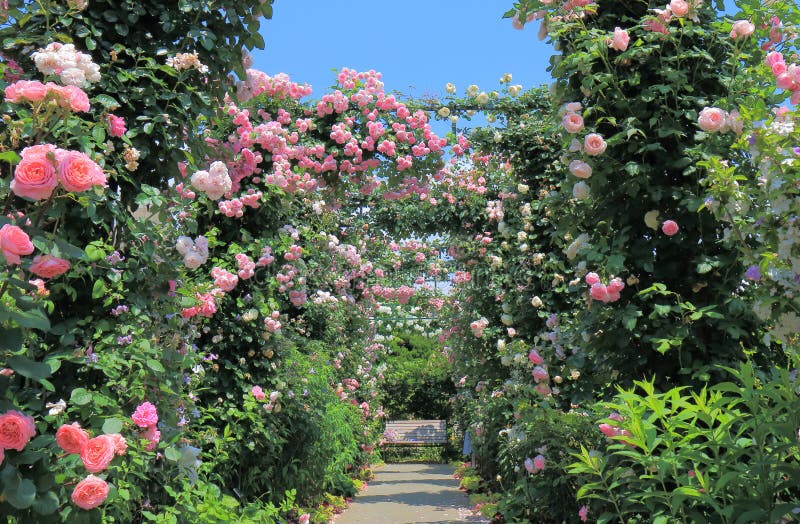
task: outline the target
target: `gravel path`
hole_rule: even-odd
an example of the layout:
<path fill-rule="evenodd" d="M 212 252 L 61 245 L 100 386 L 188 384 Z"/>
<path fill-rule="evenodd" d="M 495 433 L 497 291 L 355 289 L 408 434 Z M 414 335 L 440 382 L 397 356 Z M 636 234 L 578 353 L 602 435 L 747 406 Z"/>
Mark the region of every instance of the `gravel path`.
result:
<path fill-rule="evenodd" d="M 468 497 L 458 489 L 458 481 L 453 478 L 453 470 L 450 466 L 435 464 L 388 464 L 384 467 L 377 470 L 375 479 L 368 483 L 368 487 L 353 499 L 349 508 L 334 520 L 336 524 L 453 524 L 466 522 L 481 523 L 488 523 L 488 520 L 478 516 L 472 516 Z"/>

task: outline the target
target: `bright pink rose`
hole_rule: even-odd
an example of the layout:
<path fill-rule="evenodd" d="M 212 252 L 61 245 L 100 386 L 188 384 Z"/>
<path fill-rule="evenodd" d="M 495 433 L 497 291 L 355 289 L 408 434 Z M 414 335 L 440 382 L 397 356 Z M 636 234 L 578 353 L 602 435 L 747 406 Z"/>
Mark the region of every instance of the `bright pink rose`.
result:
<path fill-rule="evenodd" d="M 89 440 L 86 445 L 80 453 L 81 459 L 86 469 L 91 473 L 98 473 L 106 469 L 115 456 L 116 450 L 115 440 L 107 435 L 100 435 Z"/>
<path fill-rule="evenodd" d="M 22 153 L 22 159 L 15 169 L 14 178 L 10 184 L 11 191 L 18 196 L 38 200 L 44 200 L 51 196 L 58 183 L 54 161 L 55 147 L 49 144 L 25 148 Z"/>
<path fill-rule="evenodd" d="M 161 436 L 160 432 L 154 425 L 148 427 L 143 433 L 142 431 L 141 437 L 149 441 L 148 445 L 144 448 L 148 451 L 152 451 L 156 448 Z"/>
<path fill-rule="evenodd" d="M 542 364 L 543 360 L 543 359 L 538 353 L 535 349 L 532 349 L 529 354 L 529 361 L 534 364 L 537 365 Z"/>
<path fill-rule="evenodd" d="M 587 522 L 588 516 L 588 509 L 586 505 L 582 505 L 578 513 L 579 517 L 582 522 Z"/>
<path fill-rule="evenodd" d="M 673 236 L 678 232 L 679 228 L 678 224 L 672 220 L 666 220 L 662 225 L 662 232 L 668 236 Z"/>
<path fill-rule="evenodd" d="M 596 156 L 600 155 L 604 153 L 607 147 L 607 145 L 602 136 L 596 133 L 591 133 L 585 136 L 584 143 L 584 150 L 588 155 L 592 156 Z"/>
<path fill-rule="evenodd" d="M 747 20 L 738 20 L 733 23 L 731 32 L 730 33 L 730 37 L 734 39 L 742 37 L 746 37 L 752 35 L 755 29 L 755 25 Z"/>
<path fill-rule="evenodd" d="M 585 277 L 585 282 L 589 285 L 591 286 L 595 284 L 600 282 L 600 278 L 598 274 L 594 272 L 589 272 Z"/>
<path fill-rule="evenodd" d="M 728 114 L 720 108 L 710 107 L 706 107 L 699 113 L 698 124 L 701 129 L 707 132 L 717 132 L 723 130 L 726 126 Z"/>
<path fill-rule="evenodd" d="M 72 501 L 80 508 L 86 510 L 90 510 L 99 506 L 105 501 L 109 493 L 109 487 L 105 480 L 90 474 L 76 485 L 71 496 Z"/>
<path fill-rule="evenodd" d="M 599 301 L 608 302 L 609 300 L 609 296 L 608 291 L 606 286 L 600 282 L 591 285 L 590 290 L 590 296 L 594 299 Z"/>
<path fill-rule="evenodd" d="M 577 177 L 583 179 L 588 179 L 592 174 L 592 167 L 587 163 L 583 161 L 575 159 L 571 161 L 569 165 L 569 169 L 572 174 Z"/>
<path fill-rule="evenodd" d="M 562 124 L 566 131 L 572 134 L 580 132 L 584 127 L 584 121 L 582 116 L 576 113 L 572 112 L 568 112 L 563 116 L 562 120 Z"/>
<path fill-rule="evenodd" d="M 123 118 L 116 116 L 112 114 L 108 114 L 108 120 L 109 132 L 112 137 L 116 137 L 118 138 L 123 136 L 127 130 L 125 122 Z"/>
<path fill-rule="evenodd" d="M 544 456 L 540 454 L 538 454 L 535 458 L 534 456 L 533 462 L 534 468 L 538 471 L 544 470 L 546 461 Z"/>
<path fill-rule="evenodd" d="M 15 410 L 10 410 L 0 416 L 0 448 L 7 449 L 14 449 L 18 451 L 22 451 L 26 445 L 35 434 L 36 430 L 33 418 L 30 416 Z"/>
<path fill-rule="evenodd" d="M 785 64 L 785 60 L 783 56 L 780 52 L 776 51 L 771 51 L 766 57 L 765 61 L 768 66 L 772 67 L 776 64 Z"/>
<path fill-rule="evenodd" d="M 29 237 L 20 227 L 6 224 L 0 228 L 0 250 L 9 265 L 18 264 L 21 262 L 20 255 L 28 255 L 32 253 L 34 249 Z"/>
<path fill-rule="evenodd" d="M 143 428 L 154 426 L 158 423 L 158 414 L 155 406 L 149 402 L 144 402 L 138 406 L 131 417 L 133 421 L 138 427 Z"/>
<path fill-rule="evenodd" d="M 70 267 L 69 261 L 50 255 L 41 255 L 35 257 L 31 266 L 30 267 L 30 271 L 42 278 L 52 278 L 60 275 L 67 271 Z"/>
<path fill-rule="evenodd" d="M 688 3 L 684 0 L 671 0 L 669 4 L 669 8 L 671 13 L 678 17 L 683 17 L 688 14 L 690 8 Z"/>
<path fill-rule="evenodd" d="M 101 167 L 82 152 L 60 150 L 57 155 L 59 178 L 63 187 L 68 191 L 73 192 L 82 192 L 91 188 L 96 185 L 105 186 L 107 185 L 106 177 Z"/>
<path fill-rule="evenodd" d="M 610 47 L 618 51 L 623 52 L 627 50 L 629 43 L 629 36 L 626 30 L 621 29 L 620 27 L 616 27 L 614 33 L 613 37 L 609 44 Z"/>
<path fill-rule="evenodd" d="M 81 454 L 85 448 L 89 440 L 89 434 L 76 422 L 69 424 L 64 424 L 56 431 L 56 441 L 59 447 L 69 454 Z"/>

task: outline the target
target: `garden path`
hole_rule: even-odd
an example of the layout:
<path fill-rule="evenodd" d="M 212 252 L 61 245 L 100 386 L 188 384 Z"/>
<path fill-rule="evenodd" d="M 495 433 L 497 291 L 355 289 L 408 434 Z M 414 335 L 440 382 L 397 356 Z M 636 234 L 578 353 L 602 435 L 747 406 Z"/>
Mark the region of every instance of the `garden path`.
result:
<path fill-rule="evenodd" d="M 376 471 L 376 477 L 369 484 L 366 490 L 355 498 L 348 509 L 335 520 L 336 524 L 453 524 L 467 522 L 488 523 L 487 519 L 472 514 L 468 497 L 458 490 L 458 481 L 453 478 L 453 468 L 447 465 L 435 464 L 389 464 Z"/>

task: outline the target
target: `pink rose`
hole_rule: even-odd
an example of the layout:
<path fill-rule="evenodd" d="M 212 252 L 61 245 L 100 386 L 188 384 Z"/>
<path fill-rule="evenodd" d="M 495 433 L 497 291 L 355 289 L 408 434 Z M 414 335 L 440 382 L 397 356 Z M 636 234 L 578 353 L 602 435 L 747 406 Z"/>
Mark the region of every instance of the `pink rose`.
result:
<path fill-rule="evenodd" d="M 75 112 L 88 112 L 90 109 L 90 102 L 88 96 L 81 88 L 74 85 L 68 85 L 66 86 L 59 86 L 62 100 L 60 105 Z"/>
<path fill-rule="evenodd" d="M 666 220 L 662 225 L 662 232 L 668 236 L 673 236 L 678 232 L 679 228 L 678 224 L 672 220 Z"/>
<path fill-rule="evenodd" d="M 57 154 L 59 178 L 63 187 L 68 191 L 73 192 L 82 192 L 87 190 L 96 185 L 107 186 L 106 177 L 99 165 L 82 152 L 60 150 Z"/>
<path fill-rule="evenodd" d="M 155 449 L 157 445 L 160 440 L 161 435 L 159 430 L 158 430 L 155 425 L 148 427 L 143 433 L 142 431 L 141 437 L 149 441 L 148 445 L 144 448 L 148 451 L 151 451 Z"/>
<path fill-rule="evenodd" d="M 26 445 L 35 434 L 36 430 L 33 418 L 30 416 L 15 410 L 10 410 L 0 416 L 0 448 L 7 449 L 14 449 L 18 451 L 22 451 Z"/>
<path fill-rule="evenodd" d="M 733 23 L 731 32 L 730 33 L 730 38 L 735 39 L 741 37 L 746 37 L 752 35 L 755 29 L 755 25 L 747 20 L 738 20 Z"/>
<path fill-rule="evenodd" d="M 18 196 L 38 200 L 44 200 L 51 196 L 58 183 L 54 161 L 55 147 L 49 144 L 25 148 L 22 153 L 22 159 L 15 169 L 14 178 L 10 184 L 11 191 Z"/>
<path fill-rule="evenodd" d="M 538 353 L 535 349 L 532 349 L 529 354 L 529 361 L 534 364 L 537 365 L 541 364 L 543 361 L 543 359 Z"/>
<path fill-rule="evenodd" d="M 527 472 L 532 474 L 535 470 L 534 464 L 532 459 L 527 457 L 524 461 L 524 466 Z"/>
<path fill-rule="evenodd" d="M 578 513 L 579 517 L 582 522 L 586 522 L 588 518 L 588 509 L 586 505 L 582 505 Z"/>
<path fill-rule="evenodd" d="M 585 153 L 591 156 L 596 156 L 600 155 L 604 153 L 607 147 L 607 145 L 602 136 L 596 133 L 591 133 L 585 136 L 584 143 L 584 149 Z"/>
<path fill-rule="evenodd" d="M 780 52 L 776 51 L 771 51 L 766 57 L 765 61 L 768 66 L 772 67 L 776 64 L 785 64 L 785 60 L 783 56 Z"/>
<path fill-rule="evenodd" d="M 100 435 L 89 440 L 86 445 L 80 453 L 81 459 L 86 469 L 91 473 L 99 473 L 107 468 L 114 457 L 116 452 L 116 448 L 115 441 L 107 435 Z"/>
<path fill-rule="evenodd" d="M 90 510 L 99 506 L 105 501 L 109 493 L 109 487 L 105 480 L 90 474 L 76 485 L 71 496 L 72 501 L 80 508 L 86 510 Z"/>
<path fill-rule="evenodd" d="M 568 112 L 563 116 L 562 121 L 563 126 L 567 132 L 572 134 L 580 132 L 584 127 L 584 121 L 581 115 L 573 112 Z"/>
<path fill-rule="evenodd" d="M 569 165 L 569 169 L 572 174 L 577 177 L 583 179 L 588 179 L 592 174 L 592 170 L 591 166 L 587 163 L 583 161 L 579 160 L 572 160 Z"/>
<path fill-rule="evenodd" d="M 115 454 L 121 456 L 125 454 L 127 450 L 127 442 L 125 438 L 120 434 L 116 433 L 106 435 L 114 442 Z"/>
<path fill-rule="evenodd" d="M 699 113 L 698 124 L 701 129 L 707 132 L 717 132 L 722 130 L 725 128 L 728 116 L 726 112 L 720 108 L 710 107 L 706 107 Z"/>
<path fill-rule="evenodd" d="M 267 397 L 260 386 L 253 386 L 251 390 L 252 395 L 258 400 L 263 400 Z"/>
<path fill-rule="evenodd" d="M 592 286 L 595 284 L 600 282 L 600 278 L 598 274 L 594 272 L 589 272 L 585 277 L 585 281 L 588 285 Z"/>
<path fill-rule="evenodd" d="M 70 267 L 69 261 L 50 255 L 41 255 L 35 257 L 30 267 L 30 271 L 42 278 L 52 278 L 60 275 L 67 271 Z"/>
<path fill-rule="evenodd" d="M 668 7 L 672 14 L 680 18 L 688 14 L 690 8 L 688 3 L 684 0 L 671 0 Z"/>
<path fill-rule="evenodd" d="M 538 454 L 533 460 L 534 468 L 538 471 L 542 471 L 545 467 L 545 463 L 546 461 L 544 456 L 540 454 Z"/>
<path fill-rule="evenodd" d="M 536 366 L 532 372 L 533 379 L 537 382 L 547 379 L 549 375 L 546 369 L 540 366 Z"/>
<path fill-rule="evenodd" d="M 59 447 L 69 454 L 81 454 L 85 448 L 89 440 L 89 434 L 76 422 L 71 424 L 64 424 L 56 431 L 56 441 Z"/>
<path fill-rule="evenodd" d="M 48 90 L 46 86 L 40 82 L 34 81 L 20 80 L 6 87 L 4 92 L 6 100 L 12 103 L 20 103 L 26 101 L 35 104 L 43 101 L 48 94 Z"/>
<path fill-rule="evenodd" d="M 123 118 L 116 116 L 112 114 L 108 114 L 108 120 L 109 132 L 112 137 L 116 137 L 118 138 L 123 136 L 127 130 L 125 122 Z"/>
<path fill-rule="evenodd" d="M 147 428 L 151 426 L 155 426 L 158 422 L 158 415 L 155 406 L 149 402 L 144 402 L 137 407 L 131 418 L 136 425 L 141 428 Z"/>
<path fill-rule="evenodd" d="M 609 44 L 610 47 L 618 51 L 623 52 L 628 49 L 629 41 L 629 36 L 626 30 L 621 29 L 620 27 L 616 27 L 614 31 L 614 35 Z"/>
<path fill-rule="evenodd" d="M 6 224 L 0 228 L 0 250 L 9 265 L 18 264 L 21 262 L 20 255 L 28 255 L 32 253 L 34 249 L 29 237 L 20 227 Z"/>
<path fill-rule="evenodd" d="M 596 282 L 590 286 L 590 296 L 594 299 L 599 301 L 608 302 L 609 300 L 609 296 L 608 291 L 606 286 L 600 282 Z"/>

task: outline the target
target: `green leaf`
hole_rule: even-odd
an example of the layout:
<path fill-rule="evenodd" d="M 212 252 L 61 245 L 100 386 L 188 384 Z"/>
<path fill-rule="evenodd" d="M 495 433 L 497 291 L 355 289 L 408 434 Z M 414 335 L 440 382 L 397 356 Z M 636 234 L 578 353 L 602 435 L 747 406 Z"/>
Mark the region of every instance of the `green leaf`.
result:
<path fill-rule="evenodd" d="M 118 101 L 112 97 L 108 95 L 104 94 L 99 94 L 92 98 L 102 105 L 105 109 L 114 110 L 121 106 Z"/>
<path fill-rule="evenodd" d="M 103 279 L 99 279 L 94 282 L 92 293 L 92 298 L 96 299 L 101 297 L 105 295 L 106 291 L 105 283 Z"/>
<path fill-rule="evenodd" d="M 25 509 L 30 507 L 34 502 L 36 495 L 36 488 L 34 483 L 28 479 L 22 479 L 16 474 L 7 485 L 3 493 L 6 500 L 9 504 L 18 509 Z"/>
<path fill-rule="evenodd" d="M 99 144 L 105 143 L 106 138 L 106 132 L 103 126 L 97 123 L 92 130 L 92 136 L 95 141 Z"/>
<path fill-rule="evenodd" d="M 164 454 L 167 459 L 174 462 L 178 462 L 181 458 L 181 452 L 173 447 L 170 447 L 165 450 Z"/>
<path fill-rule="evenodd" d="M 59 506 L 59 500 L 55 493 L 49 491 L 36 498 L 32 506 L 33 510 L 37 513 L 43 515 L 49 515 L 56 512 Z"/>
<path fill-rule="evenodd" d="M 147 366 L 152 370 L 158 372 L 165 372 L 165 369 L 163 365 L 159 362 L 153 359 L 148 359 L 146 362 Z"/>
<path fill-rule="evenodd" d="M 70 401 L 74 404 L 79 406 L 88 404 L 92 399 L 92 393 L 83 388 L 77 388 L 72 391 L 70 398 Z"/>
<path fill-rule="evenodd" d="M 7 151 L 0 153 L 0 162 L 9 162 L 15 164 L 19 162 L 21 158 L 15 151 Z"/>
<path fill-rule="evenodd" d="M 50 330 L 50 324 L 46 315 L 41 311 L 37 309 L 27 311 L 13 311 L 9 312 L 9 317 L 22 327 L 24 327 L 46 331 Z"/>
<path fill-rule="evenodd" d="M 0 349 L 16 352 L 21 349 L 24 340 L 23 331 L 19 328 L 5 328 L 0 331 Z"/>
<path fill-rule="evenodd" d="M 117 418 L 108 418 L 103 424 L 102 429 L 103 433 L 108 434 L 120 433 L 124 425 L 124 423 L 121 419 Z"/>
<path fill-rule="evenodd" d="M 13 369 L 22 376 L 36 380 L 41 380 L 50 376 L 52 372 L 50 366 L 45 363 L 34 361 L 24 356 L 12 356 L 7 359 L 7 366 Z"/>

